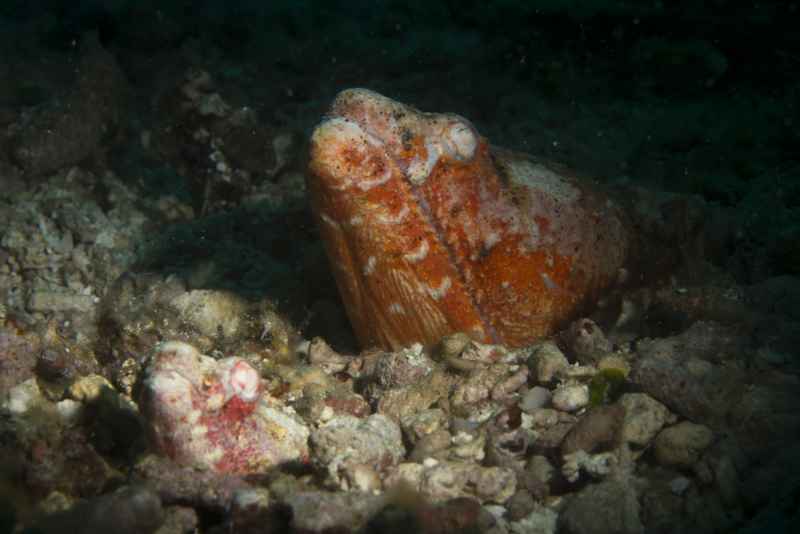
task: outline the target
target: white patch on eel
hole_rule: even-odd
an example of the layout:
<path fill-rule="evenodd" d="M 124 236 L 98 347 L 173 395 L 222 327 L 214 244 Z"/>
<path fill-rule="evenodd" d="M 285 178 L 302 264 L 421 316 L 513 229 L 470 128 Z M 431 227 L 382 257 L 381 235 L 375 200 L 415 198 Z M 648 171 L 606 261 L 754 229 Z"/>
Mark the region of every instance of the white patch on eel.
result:
<path fill-rule="evenodd" d="M 375 256 L 370 256 L 367 261 L 363 268 L 363 274 L 367 276 L 371 275 L 375 271 L 375 267 L 377 262 Z"/>
<path fill-rule="evenodd" d="M 426 293 L 434 300 L 438 301 L 446 295 L 448 291 L 452 284 L 451 278 L 445 276 L 439 283 L 438 287 L 433 287 L 426 284 L 422 284 Z"/>
<path fill-rule="evenodd" d="M 404 259 L 411 263 L 416 263 L 421 261 L 425 259 L 429 251 L 429 245 L 426 239 L 422 239 L 420 243 L 416 249 L 411 252 L 404 254 Z"/>

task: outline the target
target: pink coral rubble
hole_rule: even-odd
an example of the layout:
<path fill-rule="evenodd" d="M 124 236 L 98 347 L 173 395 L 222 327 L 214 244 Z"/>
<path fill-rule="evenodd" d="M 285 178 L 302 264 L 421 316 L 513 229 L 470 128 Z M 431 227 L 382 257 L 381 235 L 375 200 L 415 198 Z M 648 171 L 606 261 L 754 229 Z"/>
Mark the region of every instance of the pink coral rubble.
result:
<path fill-rule="evenodd" d="M 243 474 L 261 472 L 280 463 L 307 460 L 309 430 L 294 412 L 264 391 L 258 371 L 243 359 L 234 357 L 218 360 L 202 354 L 190 344 L 172 341 L 160 344 L 156 349 L 146 370 L 140 406 L 148 424 L 153 444 L 162 453 L 181 463 L 220 472 Z"/>

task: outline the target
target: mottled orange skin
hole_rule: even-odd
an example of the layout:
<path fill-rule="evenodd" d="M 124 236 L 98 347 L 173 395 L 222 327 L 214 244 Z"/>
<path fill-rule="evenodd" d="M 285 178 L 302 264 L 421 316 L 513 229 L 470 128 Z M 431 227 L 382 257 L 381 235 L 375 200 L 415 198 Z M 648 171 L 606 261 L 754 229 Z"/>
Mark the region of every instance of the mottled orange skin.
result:
<path fill-rule="evenodd" d="M 423 113 L 364 89 L 344 90 L 334 101 L 330 115 L 317 128 L 312 137 L 308 187 L 312 204 L 346 309 L 361 345 L 395 349 L 417 341 L 430 346 L 449 333 L 464 331 L 479 341 L 521 346 L 553 333 L 599 293 L 614 282 L 628 255 L 629 241 L 621 212 L 612 202 L 561 168 L 490 146 L 463 117 Z"/>

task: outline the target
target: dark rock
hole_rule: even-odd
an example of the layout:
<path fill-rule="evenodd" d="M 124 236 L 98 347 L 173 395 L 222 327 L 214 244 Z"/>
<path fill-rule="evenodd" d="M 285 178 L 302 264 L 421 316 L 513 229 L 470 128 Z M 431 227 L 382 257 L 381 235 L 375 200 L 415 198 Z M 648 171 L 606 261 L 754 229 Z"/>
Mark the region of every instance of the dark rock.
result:
<path fill-rule="evenodd" d="M 291 525 L 295 532 L 315 533 L 330 532 L 351 532 L 355 531 L 380 509 L 384 501 L 384 497 L 358 493 L 335 493 L 316 491 L 311 492 L 298 492 L 288 497 L 283 504 L 291 509 L 292 516 Z"/>
<path fill-rule="evenodd" d="M 100 496 L 78 504 L 68 510 L 46 517 L 34 526 L 37 532 L 52 534 L 67 532 L 78 534 L 109 533 L 122 534 L 148 534 L 156 531 L 165 518 L 159 496 L 146 488 L 123 487 L 113 493 Z"/>
<path fill-rule="evenodd" d="M 486 459 L 489 465 L 494 465 L 512 468 L 524 466 L 528 448 L 531 439 L 528 431 L 520 427 L 509 431 L 503 432 L 499 430 L 495 431 L 489 433 L 486 451 Z"/>
<path fill-rule="evenodd" d="M 571 428 L 561 445 L 561 452 L 565 455 L 580 450 L 590 453 L 610 449 L 618 442 L 620 432 L 625 415 L 625 409 L 620 403 L 593 409 L 579 420 L 577 424 Z"/>
<path fill-rule="evenodd" d="M 133 467 L 133 479 L 146 484 L 154 490 L 165 504 L 188 504 L 217 511 L 224 511 L 228 509 L 236 491 L 248 489 L 252 486 L 238 476 L 226 475 L 219 475 L 212 472 L 199 470 L 191 467 L 181 466 L 166 458 L 151 455 L 143 458 Z"/>
<path fill-rule="evenodd" d="M 392 419 L 380 414 L 376 414 L 364 419 L 346 415 L 337 416 L 312 432 L 309 441 L 312 456 L 315 462 L 326 468 L 330 462 L 336 462 L 340 465 L 360 463 L 368 465 L 380 471 L 397 464 L 406 455 L 399 426 Z"/>
<path fill-rule="evenodd" d="M 619 534 L 641 534 L 644 530 L 640 518 L 640 508 L 635 490 L 621 481 L 609 480 L 597 484 L 590 484 L 569 500 L 559 518 L 560 532 L 567 534 L 605 534 L 613 532 Z"/>
<path fill-rule="evenodd" d="M 487 531 L 494 523 L 494 519 L 475 500 L 463 497 L 451 499 L 445 502 L 434 505 L 424 502 L 418 495 L 395 495 L 392 500 L 371 519 L 364 529 L 364 534 L 401 534 L 412 532 L 423 534 L 443 534 L 453 532 L 475 533 Z"/>
<path fill-rule="evenodd" d="M 24 446 L 31 451 L 30 458 L 26 459 L 25 468 L 27 484 L 35 491 L 43 495 L 55 490 L 83 497 L 96 496 L 105 490 L 115 475 L 103 457 L 98 454 L 80 427 L 70 427 L 59 433 L 35 437 Z"/>
<path fill-rule="evenodd" d="M 677 468 L 690 469 L 699 459 L 701 455 L 712 442 L 714 436 L 711 430 L 704 426 L 687 421 L 683 421 L 675 425 L 663 429 L 656 437 L 653 444 L 654 457 L 659 464 L 670 467 Z"/>
<path fill-rule="evenodd" d="M 551 485 L 558 476 L 558 473 L 555 468 L 545 456 L 536 455 L 529 458 L 526 465 L 524 472 L 520 474 L 520 482 L 529 493 L 536 499 L 542 501 L 551 494 Z"/>
<path fill-rule="evenodd" d="M 573 322 L 566 331 L 562 333 L 562 338 L 566 344 L 570 354 L 579 362 L 585 365 L 594 364 L 603 356 L 609 353 L 612 349 L 612 345 L 609 341 L 600 327 L 592 320 L 587 318 L 583 318 Z"/>
<path fill-rule="evenodd" d="M 508 511 L 509 519 L 512 521 L 517 521 L 525 517 L 535 509 L 535 502 L 530 492 L 523 490 L 518 490 L 506 503 L 505 505 Z"/>
<path fill-rule="evenodd" d="M 642 492 L 641 501 L 641 514 L 642 520 L 648 532 L 680 532 L 679 527 L 682 523 L 684 511 L 683 500 L 679 495 L 675 495 L 670 489 L 668 484 L 651 482 L 651 486 Z"/>
<path fill-rule="evenodd" d="M 629 380 L 655 399 L 659 400 L 673 411 L 693 421 L 722 421 L 726 413 L 734 406 L 744 390 L 745 374 L 733 366 L 716 365 L 707 360 L 719 361 L 728 359 L 743 349 L 736 341 L 737 337 L 727 328 L 718 329 L 707 323 L 700 323 L 683 334 L 667 338 L 643 341 L 636 346 L 641 358 L 634 364 Z"/>
<path fill-rule="evenodd" d="M 197 532 L 199 520 L 197 512 L 193 508 L 185 506 L 171 506 L 164 509 L 164 520 L 157 534 L 191 534 Z"/>

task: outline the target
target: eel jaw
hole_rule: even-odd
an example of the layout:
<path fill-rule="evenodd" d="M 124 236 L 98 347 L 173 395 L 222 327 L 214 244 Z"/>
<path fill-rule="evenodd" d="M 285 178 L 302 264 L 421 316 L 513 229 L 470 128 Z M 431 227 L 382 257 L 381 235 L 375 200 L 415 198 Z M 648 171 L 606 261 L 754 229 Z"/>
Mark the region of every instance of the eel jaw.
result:
<path fill-rule="evenodd" d="M 335 117 L 326 120 L 315 129 L 311 141 L 311 172 L 324 182 L 324 186 L 337 191 L 344 191 L 352 187 L 358 187 L 363 191 L 384 183 L 391 178 L 392 165 L 381 140 L 364 131 L 358 123 L 345 118 Z"/>

